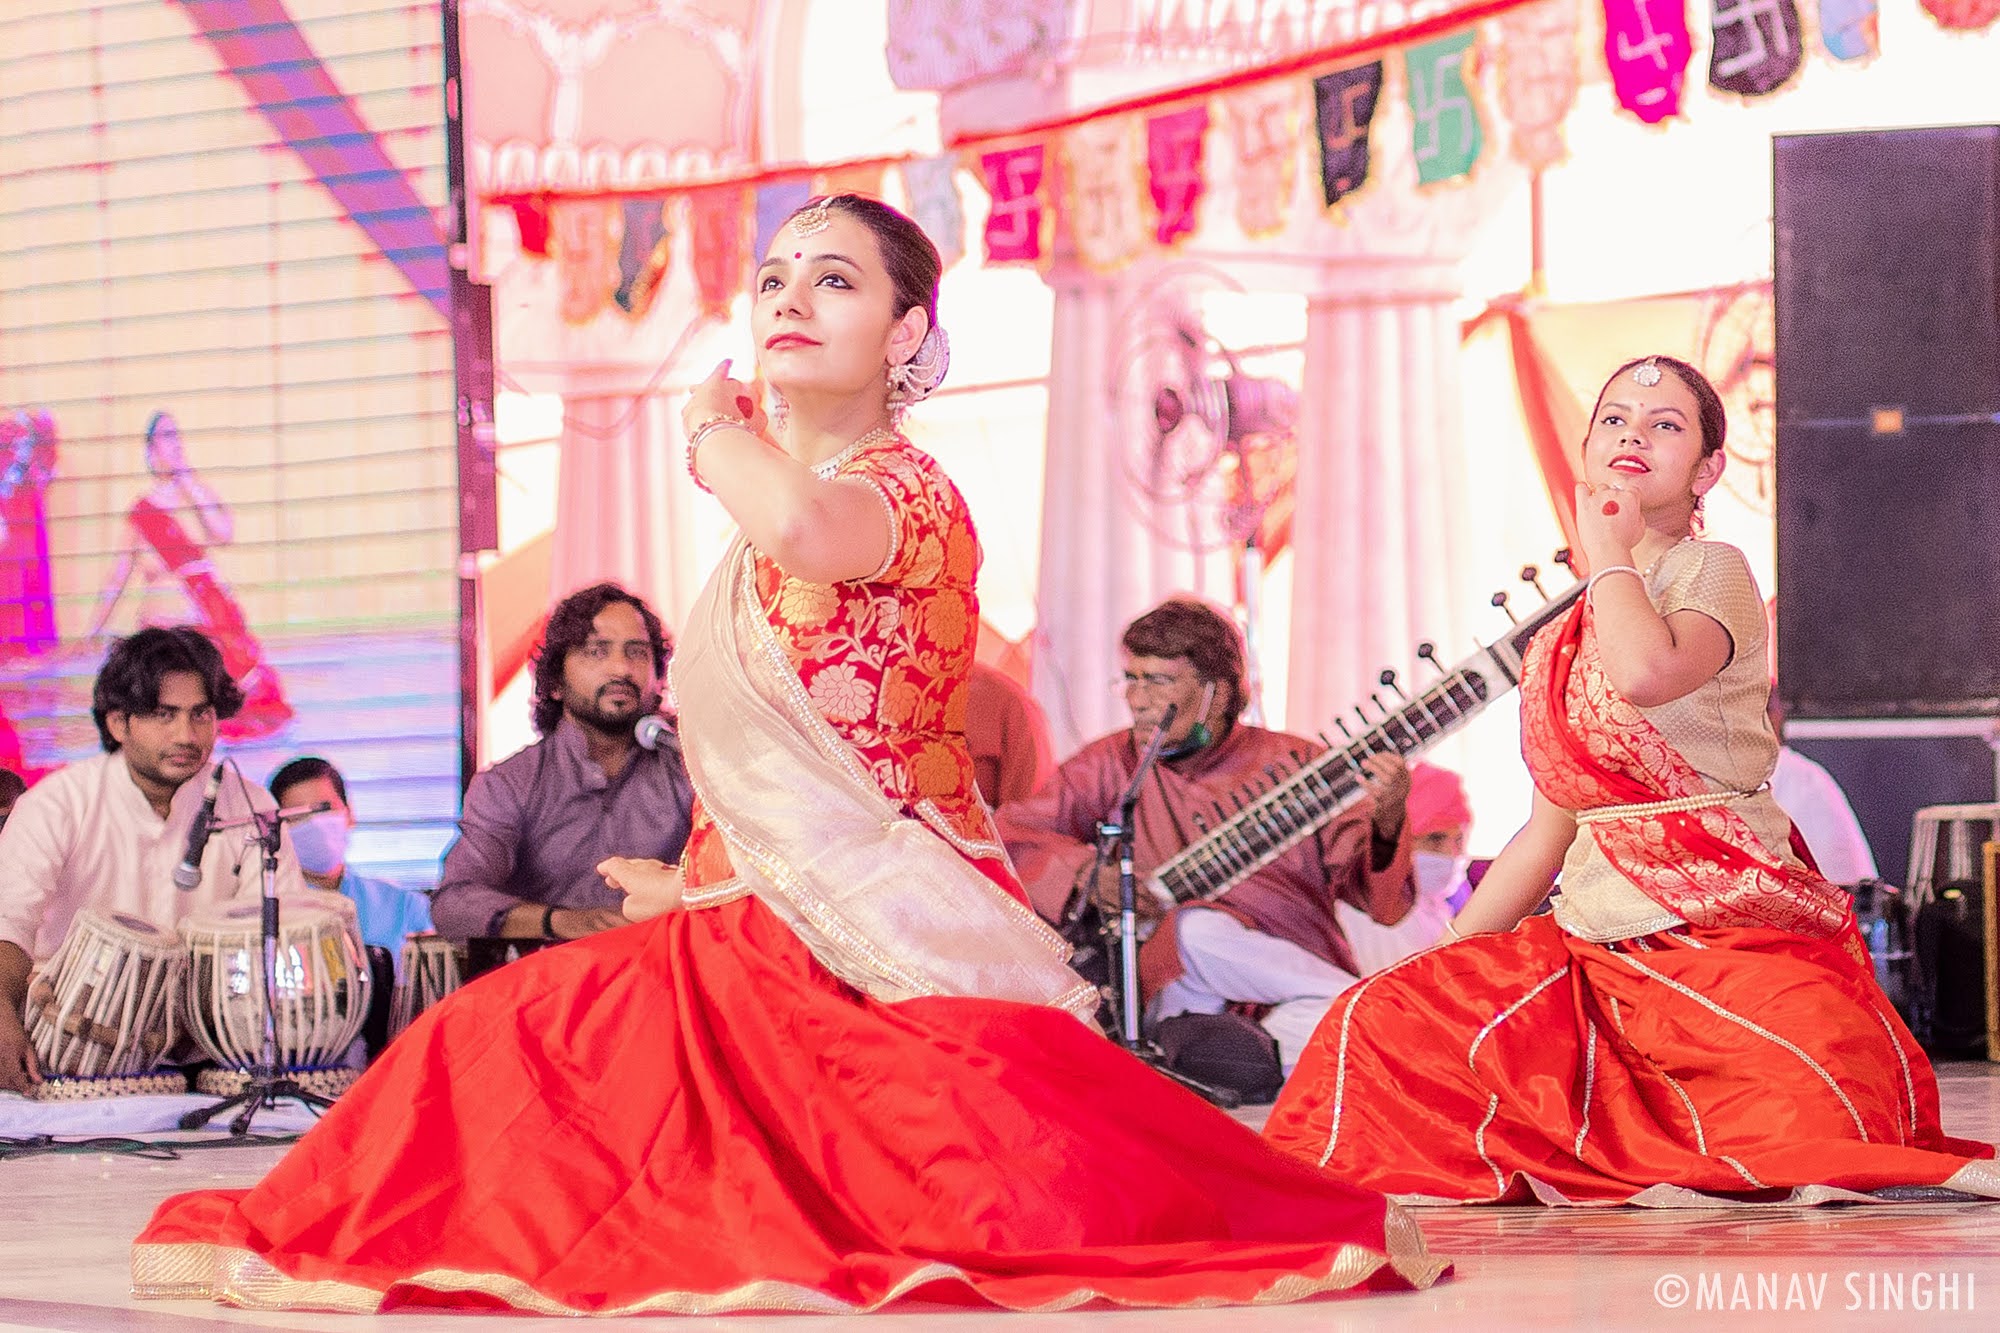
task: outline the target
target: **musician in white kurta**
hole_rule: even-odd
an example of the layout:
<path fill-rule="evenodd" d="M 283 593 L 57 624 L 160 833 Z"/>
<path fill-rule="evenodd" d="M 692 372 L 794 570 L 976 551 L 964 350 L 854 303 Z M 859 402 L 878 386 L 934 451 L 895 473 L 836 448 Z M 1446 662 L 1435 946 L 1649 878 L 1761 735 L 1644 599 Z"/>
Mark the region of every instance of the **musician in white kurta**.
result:
<path fill-rule="evenodd" d="M 26 1091 L 37 1078 L 26 1048 L 22 1019 L 29 971 L 55 954 L 80 910 L 123 913 L 169 929 L 196 907 L 260 891 L 261 851 L 246 848 L 242 830 L 225 830 L 209 838 L 201 863 L 201 881 L 192 892 L 175 888 L 172 873 L 184 855 L 212 773 L 217 722 L 233 713 L 243 700 L 214 646 L 195 629 L 145 629 L 114 646 L 95 686 L 93 711 L 106 752 L 64 767 L 23 794 L 0 833 L 0 1090 Z M 275 805 L 266 791 L 231 772 L 218 790 L 215 816 L 224 823 Z M 303 882 L 288 844 L 279 856 L 278 891 L 303 892 Z"/>

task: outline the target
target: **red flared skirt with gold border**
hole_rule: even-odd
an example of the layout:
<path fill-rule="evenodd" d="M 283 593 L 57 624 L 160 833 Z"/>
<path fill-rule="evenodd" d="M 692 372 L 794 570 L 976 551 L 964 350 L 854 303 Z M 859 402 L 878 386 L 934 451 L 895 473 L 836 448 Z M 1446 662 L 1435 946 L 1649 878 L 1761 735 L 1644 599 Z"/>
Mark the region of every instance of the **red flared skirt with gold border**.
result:
<path fill-rule="evenodd" d="M 1406 1202 L 1695 1205 L 1715 1201 L 1814 1202 L 1871 1198 L 1897 1187 L 1930 1186 L 2000 1197 L 1992 1146 L 1944 1136 L 1932 1068 L 1882 994 L 1853 926 L 1828 941 L 1773 929 L 1687 927 L 1606 945 L 1579 940 L 1540 915 L 1506 934 L 1481 935 L 1415 956 L 1353 988 L 1328 1013 L 1266 1125 L 1269 1140 L 1340 1179 L 1370 1186 Z"/>
<path fill-rule="evenodd" d="M 375 1311 L 406 1305 L 581 1314 L 871 1310 L 903 1299 L 1041 1310 L 1093 1303 L 1164 1307 L 1289 1301 L 1348 1288 L 1428 1285 L 1444 1271 L 1406 1215 L 1379 1195 L 1332 1181 L 1153 1073 L 1062 1011 L 950 997 L 877 1004 L 832 977 L 762 904 L 748 897 L 547 950 L 481 979 L 424 1015 L 254 1191 L 182 1194 L 160 1208 L 133 1250 L 139 1295 L 212 1297 L 247 1306 Z"/>

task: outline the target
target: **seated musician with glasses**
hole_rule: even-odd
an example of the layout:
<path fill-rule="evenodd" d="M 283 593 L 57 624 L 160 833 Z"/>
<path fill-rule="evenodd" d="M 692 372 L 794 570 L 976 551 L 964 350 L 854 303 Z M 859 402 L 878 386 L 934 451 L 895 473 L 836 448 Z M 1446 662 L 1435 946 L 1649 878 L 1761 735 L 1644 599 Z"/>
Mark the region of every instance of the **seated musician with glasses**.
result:
<path fill-rule="evenodd" d="M 1137 618 L 1125 631 L 1123 688 L 1133 725 L 1084 746 L 1032 797 L 1006 805 L 995 815 L 1004 841 L 1037 910 L 1052 921 L 1071 919 L 1084 897 L 1115 910 L 1118 896 L 1115 865 L 1090 884 L 1097 822 L 1111 816 L 1168 707 L 1177 706 L 1159 763 L 1140 790 L 1133 822 L 1139 907 L 1150 933 L 1140 953 L 1140 980 L 1149 1025 L 1179 1014 L 1251 1010 L 1275 1041 L 1286 1073 L 1336 995 L 1357 981 L 1358 967 L 1335 910 L 1343 900 L 1385 925 L 1402 920 L 1414 900 L 1403 804 L 1409 787 L 1408 766 L 1395 754 L 1374 755 L 1361 764 L 1365 797 L 1268 863 L 1241 876 L 1211 899 L 1167 909 L 1144 885 L 1149 872 L 1202 840 L 1243 803 L 1274 784 L 1269 769 L 1288 772 L 1323 749 L 1309 740 L 1240 722 L 1248 701 L 1243 640 L 1231 619 L 1199 601 L 1176 597 Z"/>

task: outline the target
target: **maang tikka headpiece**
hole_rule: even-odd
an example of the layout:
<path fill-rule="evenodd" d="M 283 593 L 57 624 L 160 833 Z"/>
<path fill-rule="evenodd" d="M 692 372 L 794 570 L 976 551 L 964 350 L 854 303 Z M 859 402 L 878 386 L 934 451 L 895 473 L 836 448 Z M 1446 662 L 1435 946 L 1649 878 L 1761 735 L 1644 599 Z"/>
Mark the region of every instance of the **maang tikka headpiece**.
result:
<path fill-rule="evenodd" d="M 1660 384 L 1662 377 L 1662 372 L 1655 357 L 1650 357 L 1643 362 L 1635 366 L 1632 371 L 1632 378 L 1639 385 L 1650 388 Z"/>
<path fill-rule="evenodd" d="M 812 202 L 793 215 L 790 226 L 795 235 L 802 238 L 811 236 L 827 228 L 831 221 L 829 205 L 831 196 Z"/>

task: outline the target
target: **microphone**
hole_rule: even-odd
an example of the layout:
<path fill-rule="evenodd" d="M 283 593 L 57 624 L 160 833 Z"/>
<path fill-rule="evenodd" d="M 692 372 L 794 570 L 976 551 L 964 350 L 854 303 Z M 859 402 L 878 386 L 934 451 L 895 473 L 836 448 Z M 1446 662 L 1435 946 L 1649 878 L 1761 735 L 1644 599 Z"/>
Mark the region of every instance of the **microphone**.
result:
<path fill-rule="evenodd" d="M 193 890 L 201 883 L 201 863 L 206 845 L 213 830 L 213 816 L 227 760 L 217 763 L 208 780 L 199 812 L 190 830 L 186 852 L 172 873 L 172 881 L 177 888 L 184 891 Z"/>
<path fill-rule="evenodd" d="M 634 728 L 634 734 L 636 741 L 641 748 L 650 751 L 657 750 L 669 729 L 665 719 L 656 714 L 646 714 L 637 721 Z"/>

